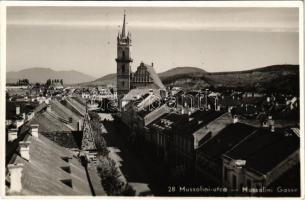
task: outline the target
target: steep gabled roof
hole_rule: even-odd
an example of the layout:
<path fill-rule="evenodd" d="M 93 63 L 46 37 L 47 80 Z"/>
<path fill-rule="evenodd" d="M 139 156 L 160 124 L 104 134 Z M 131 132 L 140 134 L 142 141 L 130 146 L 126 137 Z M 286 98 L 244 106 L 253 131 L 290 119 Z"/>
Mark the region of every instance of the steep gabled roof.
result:
<path fill-rule="evenodd" d="M 74 130 L 74 129 L 58 119 L 50 114 L 48 111 L 45 111 L 45 112 L 38 114 L 36 114 L 30 123 L 33 124 L 39 124 L 39 131 L 42 132 L 70 132 Z"/>
<path fill-rule="evenodd" d="M 27 161 L 21 157 L 16 152 L 8 164 L 19 163 L 23 163 L 24 165 L 22 174 L 22 186 L 23 188 L 20 195 L 92 195 L 92 194 L 87 177 L 85 168 L 81 164 L 77 158 L 73 156 L 73 153 L 65 148 L 58 145 L 48 139 L 40 134 L 38 139 L 33 139 L 32 135 L 27 134 L 27 141 L 30 141 L 30 161 Z M 63 180 L 71 180 L 72 188 L 64 184 Z M 70 173 L 64 170 L 63 167 L 69 168 Z M 6 180 L 9 184 L 9 176 L 7 175 Z M 69 158 L 68 162 L 62 158 Z M 6 185 L 6 189 L 8 189 L 8 185 Z"/>
<path fill-rule="evenodd" d="M 150 79 L 149 83 L 150 81 L 156 88 L 160 89 L 164 89 L 165 87 L 162 82 L 155 70 L 154 67 L 144 63 L 141 63 L 139 67 L 138 65 L 137 71 L 134 74 L 132 81 L 135 82 L 137 82 L 139 76 L 141 76 L 141 73 L 138 73 L 143 70 L 145 70 L 148 74 Z M 149 85 L 148 87 L 150 87 Z"/>
<path fill-rule="evenodd" d="M 150 76 L 153 80 L 153 83 L 159 87 L 160 89 L 164 89 L 165 87 L 162 82 L 158 75 L 153 67 L 153 66 L 146 65 L 147 69 L 148 73 L 149 71 Z"/>
<path fill-rule="evenodd" d="M 82 119 L 82 117 L 76 114 L 65 106 L 58 101 L 56 100 L 51 100 L 50 103 L 52 111 L 53 111 L 58 115 L 63 118 L 67 120 L 69 120 L 70 116 L 72 118 L 74 122 L 77 122 Z"/>

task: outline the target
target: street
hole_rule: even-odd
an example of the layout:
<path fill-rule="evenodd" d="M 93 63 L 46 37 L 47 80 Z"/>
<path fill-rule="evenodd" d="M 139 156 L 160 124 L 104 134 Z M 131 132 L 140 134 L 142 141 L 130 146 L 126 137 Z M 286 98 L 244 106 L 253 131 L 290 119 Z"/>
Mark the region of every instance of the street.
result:
<path fill-rule="evenodd" d="M 107 143 L 108 148 L 110 152 L 109 154 L 112 159 L 114 159 L 130 185 L 131 185 L 136 192 L 136 195 L 156 195 L 160 194 L 160 188 L 159 184 L 155 183 L 156 181 L 151 171 L 152 166 L 148 166 L 147 162 L 146 162 L 137 155 L 127 142 L 127 137 L 123 137 L 128 133 L 120 132 L 115 126 L 113 121 L 108 121 L 103 123 L 108 132 L 104 137 Z"/>

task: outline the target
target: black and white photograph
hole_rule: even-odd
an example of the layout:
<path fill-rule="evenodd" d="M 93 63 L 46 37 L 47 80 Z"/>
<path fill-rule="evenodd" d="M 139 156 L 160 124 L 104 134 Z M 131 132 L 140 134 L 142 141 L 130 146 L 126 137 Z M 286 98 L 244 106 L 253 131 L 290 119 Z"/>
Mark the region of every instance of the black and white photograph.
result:
<path fill-rule="evenodd" d="M 5 43 L 5 78 L 2 95 L 5 102 L 4 123 L 5 163 L 1 163 L 5 176 L 4 196 L 125 196 L 188 197 L 300 197 L 302 188 L 301 170 L 303 166 L 302 151 L 303 126 L 301 109 L 303 105 L 303 65 L 300 50 L 303 30 L 300 26 L 300 14 L 303 10 L 302 4 L 295 3 L 269 6 L 254 3 L 241 6 L 225 6 L 200 3 L 194 4 L 169 2 L 161 5 L 151 2 L 145 4 L 123 3 L 119 5 L 101 4 L 96 6 L 60 5 L 6 5 Z"/>

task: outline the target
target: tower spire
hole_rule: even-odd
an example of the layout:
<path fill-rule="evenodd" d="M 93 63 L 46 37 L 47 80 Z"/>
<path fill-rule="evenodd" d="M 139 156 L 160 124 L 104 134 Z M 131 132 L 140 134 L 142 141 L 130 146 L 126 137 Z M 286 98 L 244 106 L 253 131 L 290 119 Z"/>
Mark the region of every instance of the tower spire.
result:
<path fill-rule="evenodd" d="M 122 38 L 125 38 L 126 37 L 125 26 L 125 22 L 126 14 L 124 9 L 124 17 L 123 21 L 122 34 Z"/>

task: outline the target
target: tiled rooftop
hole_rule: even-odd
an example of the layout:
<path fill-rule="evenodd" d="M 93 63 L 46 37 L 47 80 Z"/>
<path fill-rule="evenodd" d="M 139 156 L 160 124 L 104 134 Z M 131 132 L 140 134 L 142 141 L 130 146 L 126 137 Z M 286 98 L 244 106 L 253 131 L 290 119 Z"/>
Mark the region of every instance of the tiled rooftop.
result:
<path fill-rule="evenodd" d="M 208 157 L 211 159 L 219 160 L 220 159 L 222 154 L 228 151 L 245 138 L 250 135 L 255 131 L 255 128 L 244 124 L 238 123 L 234 124 L 231 124 L 226 127 L 218 133 L 215 137 L 210 140 L 205 144 L 198 149 L 198 151 L 203 153 Z"/>
<path fill-rule="evenodd" d="M 147 106 L 142 110 L 138 112 L 138 115 L 142 117 L 146 116 L 146 115 L 155 110 L 159 108 L 166 103 L 163 101 L 159 101 L 157 100 L 155 101 L 149 105 Z"/>
<path fill-rule="evenodd" d="M 62 122 L 48 113 L 46 110 L 45 112 L 35 115 L 33 119 L 31 120 L 31 124 L 39 124 L 39 131 L 42 132 L 63 132 L 67 131 L 69 132 L 74 130 L 73 128 Z"/>
<path fill-rule="evenodd" d="M 51 100 L 50 103 L 52 111 L 54 112 L 61 117 L 67 120 L 69 120 L 70 116 L 72 118 L 73 122 L 77 122 L 81 119 L 83 118 L 73 112 L 65 106 L 58 101 L 54 100 Z"/>
<path fill-rule="evenodd" d="M 72 98 L 67 97 L 69 98 L 66 98 L 66 100 L 70 103 L 83 115 L 86 113 L 86 106 L 83 105 L 74 99 Z"/>
<path fill-rule="evenodd" d="M 241 159 L 246 160 L 246 167 L 260 172 L 264 174 L 268 172 L 294 152 L 299 149 L 300 145 L 298 136 L 290 132 L 289 133 L 284 130 L 277 130 L 274 132 L 270 132 L 269 129 L 261 128 L 251 136 L 247 138 L 238 145 L 225 154 L 227 156 L 234 159 Z"/>
<path fill-rule="evenodd" d="M 131 100 L 135 100 L 136 97 L 140 97 L 146 94 L 148 94 L 151 89 L 145 88 L 135 88 L 137 89 L 133 89 L 128 92 L 123 98 L 123 100 L 129 101 Z M 160 93 L 159 89 L 152 89 L 152 91 L 157 97 L 162 98 L 160 97 Z"/>
<path fill-rule="evenodd" d="M 85 168 L 81 164 L 78 159 L 73 156 L 72 152 L 52 142 L 40 134 L 38 140 L 34 139 L 29 134 L 27 140 L 31 142 L 30 147 L 30 162 L 22 158 L 17 154 L 10 160 L 9 164 L 16 163 L 24 163 L 22 181 L 23 188 L 20 194 L 23 195 L 92 195 L 86 173 Z M 60 180 L 71 180 L 72 188 L 66 185 Z M 70 173 L 66 171 L 62 167 L 69 167 Z M 69 161 L 67 162 L 62 158 L 69 157 Z M 7 175 L 6 180 L 9 184 L 9 179 Z M 6 185 L 7 189 L 8 185 Z"/>

